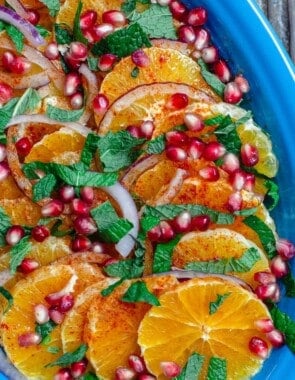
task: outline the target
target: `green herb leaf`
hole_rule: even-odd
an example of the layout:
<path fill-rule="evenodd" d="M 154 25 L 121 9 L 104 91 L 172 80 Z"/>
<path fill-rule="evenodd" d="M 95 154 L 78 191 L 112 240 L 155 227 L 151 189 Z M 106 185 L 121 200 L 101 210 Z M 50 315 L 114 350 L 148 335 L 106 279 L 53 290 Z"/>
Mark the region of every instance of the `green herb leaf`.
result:
<path fill-rule="evenodd" d="M 91 71 L 98 71 L 98 59 L 97 57 L 93 57 L 89 56 L 88 58 L 87 56 L 87 62 L 88 66 Z"/>
<path fill-rule="evenodd" d="M 273 181 L 268 179 L 269 180 L 265 180 L 263 184 L 268 189 L 265 200 L 265 203 L 267 207 L 270 211 L 274 209 L 277 205 L 279 201 L 279 188 L 277 184 Z"/>
<path fill-rule="evenodd" d="M 232 273 L 244 273 L 250 270 L 260 258 L 260 255 L 257 249 L 253 247 L 247 249 L 244 254 L 240 257 L 236 259 L 235 258 L 215 260 L 203 261 L 199 261 L 188 263 L 185 268 L 186 269 L 193 270 L 205 273 L 223 274 Z"/>
<path fill-rule="evenodd" d="M 217 125 L 216 126 L 220 124 L 223 120 L 225 116 L 221 114 L 217 114 L 219 115 L 208 118 L 204 120 L 204 124 L 207 126 L 213 126 Z"/>
<path fill-rule="evenodd" d="M 51 194 L 55 187 L 57 183 L 56 177 L 52 174 L 48 174 L 42 178 L 36 183 L 33 186 L 33 202 L 37 202 L 45 198 L 50 197 Z"/>
<path fill-rule="evenodd" d="M 136 0 L 126 0 L 122 3 L 121 8 L 122 12 L 124 12 L 127 17 L 131 12 L 135 10 L 136 6 Z"/>
<path fill-rule="evenodd" d="M 155 138 L 149 141 L 148 140 L 146 151 L 149 154 L 158 154 L 162 153 L 165 149 L 165 137 L 164 135 L 160 135 Z"/>
<path fill-rule="evenodd" d="M 195 380 L 199 378 L 200 373 L 204 360 L 204 356 L 197 353 L 193 353 L 189 358 L 187 363 L 180 374 L 180 375 L 175 378 L 175 380 Z"/>
<path fill-rule="evenodd" d="M 225 116 L 222 121 L 219 125 L 215 130 L 214 133 L 217 137 L 218 141 L 223 144 L 228 152 L 231 152 L 238 155 L 240 151 L 242 144 L 239 136 L 237 132 L 236 128 L 238 121 L 234 123 L 230 117 L 231 116 Z"/>
<path fill-rule="evenodd" d="M 88 41 L 84 36 L 81 30 L 80 25 L 80 18 L 82 10 L 83 4 L 81 0 L 79 0 L 77 8 L 74 19 L 73 28 L 73 36 L 75 41 L 79 41 L 85 44 L 89 43 L 88 42 Z"/>
<path fill-rule="evenodd" d="M 135 51 L 141 48 L 146 47 L 151 47 L 151 44 L 147 36 L 138 23 L 133 23 L 126 27 L 118 30 L 111 34 L 99 42 L 95 44 L 92 49 L 92 53 L 99 56 L 105 53 L 111 53 L 116 55 L 120 58 L 125 57 L 131 55 Z"/>
<path fill-rule="evenodd" d="M 45 367 L 51 367 L 56 366 L 65 367 L 75 362 L 81 361 L 84 358 L 88 348 L 89 347 L 85 344 L 81 344 L 75 351 L 67 353 L 63 355 L 58 359 L 53 362 L 46 365 Z"/>
<path fill-rule="evenodd" d="M 232 293 L 226 293 L 222 295 L 218 294 L 217 293 L 217 297 L 215 301 L 210 302 L 209 307 L 209 314 L 211 315 L 215 313 L 216 313 L 219 308 L 223 303 L 230 295 Z"/>
<path fill-rule="evenodd" d="M 50 232 L 52 236 L 59 237 L 68 236 L 66 235 L 70 235 L 75 231 L 72 229 L 64 230 L 60 230 L 59 228 L 63 223 L 61 219 L 58 219 L 51 228 Z"/>
<path fill-rule="evenodd" d="M 22 261 L 30 251 L 31 249 L 32 244 L 29 240 L 29 236 L 26 236 L 21 239 L 17 244 L 13 246 L 9 252 L 10 256 L 10 270 L 13 275 L 16 271 L 18 266 L 20 265 Z"/>
<path fill-rule="evenodd" d="M 131 75 L 132 78 L 137 78 L 139 74 L 139 67 L 135 66 L 132 70 L 130 75 Z"/>
<path fill-rule="evenodd" d="M 47 348 L 47 352 L 54 354 L 58 354 L 56 353 L 60 352 L 60 348 L 56 346 L 50 346 Z"/>
<path fill-rule="evenodd" d="M 157 245 L 154 253 L 153 268 L 153 273 L 157 273 L 169 271 L 171 270 L 172 262 L 172 257 L 173 251 L 175 247 L 178 243 L 181 237 L 180 236 L 176 236 L 176 237 L 167 243 L 161 243 Z"/>
<path fill-rule="evenodd" d="M 51 33 L 51 32 L 41 25 L 36 25 L 35 27 L 38 31 L 41 36 L 45 38 L 49 36 Z"/>
<path fill-rule="evenodd" d="M 136 259 L 129 259 L 121 261 L 111 264 L 104 266 L 104 270 L 108 275 L 112 277 L 137 278 L 141 276 L 144 268 L 143 263 L 135 258 Z"/>
<path fill-rule="evenodd" d="M 7 33 L 11 39 L 15 46 L 17 51 L 20 52 L 22 52 L 24 44 L 24 36 L 21 31 L 14 26 L 10 24 L 7 24 L 5 28 Z"/>
<path fill-rule="evenodd" d="M 56 323 L 51 320 L 49 320 L 49 321 L 43 324 L 36 324 L 35 331 L 37 333 L 41 336 L 42 340 L 40 341 L 43 342 L 50 336 L 50 334 L 57 325 Z"/>
<path fill-rule="evenodd" d="M 129 16 L 129 20 L 132 22 L 138 23 L 146 34 L 151 38 L 158 38 L 177 39 L 176 31 L 173 22 L 173 18 L 170 10 L 168 6 L 161 6 L 158 4 L 153 4 L 145 11 L 140 13 L 135 10 Z"/>
<path fill-rule="evenodd" d="M 84 113 L 84 109 L 83 108 L 75 110 L 67 110 L 58 108 L 48 104 L 46 110 L 46 114 L 49 118 L 57 121 L 66 122 L 73 122 L 79 120 L 83 113 Z"/>
<path fill-rule="evenodd" d="M 12 115 L 12 117 L 19 115 L 21 115 L 27 112 L 31 112 L 35 110 L 41 101 L 41 98 L 36 90 L 31 88 L 28 88 L 23 94 L 18 101 L 14 108 Z"/>
<path fill-rule="evenodd" d="M 69 44 L 73 41 L 73 37 L 70 30 L 69 29 L 66 25 L 56 24 L 54 24 L 54 30 L 56 41 L 57 43 L 62 45 L 65 44 Z"/>
<path fill-rule="evenodd" d="M 198 59 L 198 63 L 200 67 L 201 71 L 201 74 L 204 79 L 213 90 L 215 92 L 221 97 L 223 97 L 224 90 L 225 88 L 225 84 L 214 74 L 209 71 L 207 66 L 205 62 L 201 59 Z"/>
<path fill-rule="evenodd" d="M 227 364 L 226 360 L 221 358 L 215 357 L 211 357 L 209 361 L 208 371 L 206 380 L 226 380 L 227 378 Z"/>
<path fill-rule="evenodd" d="M 11 223 L 10 217 L 6 214 L 5 210 L 1 207 L 0 208 L 0 233 L 4 234 L 6 233 L 8 228 L 10 228 L 12 224 Z"/>
<path fill-rule="evenodd" d="M 293 276 L 292 275 L 290 265 L 289 267 L 289 273 L 285 276 L 282 279 L 283 282 L 285 286 L 286 292 L 286 296 L 288 297 L 295 298 L 295 280 Z"/>
<path fill-rule="evenodd" d="M 38 161 L 33 161 L 35 162 L 27 163 L 23 164 L 22 170 L 24 174 L 28 179 L 33 180 L 40 179 L 40 178 L 36 173 L 36 171 L 40 170 L 46 174 L 49 174 L 51 170 L 51 165 L 47 163 L 45 163 Z"/>
<path fill-rule="evenodd" d="M 60 9 L 60 4 L 59 0 L 39 0 L 48 8 L 50 16 L 55 17 L 59 11 Z"/>
<path fill-rule="evenodd" d="M 4 310 L 4 314 L 8 311 L 13 304 L 13 297 L 10 292 L 6 289 L 4 287 L 0 286 L 0 295 L 1 295 L 7 300 L 8 304 Z"/>
<path fill-rule="evenodd" d="M 252 208 L 239 210 L 233 212 L 234 215 L 237 216 L 244 216 L 244 217 L 256 214 L 256 213 L 258 210 L 257 206 Z"/>
<path fill-rule="evenodd" d="M 282 332 L 285 336 L 286 343 L 292 352 L 295 353 L 295 321 L 294 321 L 285 313 L 280 310 L 276 305 L 272 305 L 270 309 L 270 313 L 272 317 L 275 327 Z"/>
<path fill-rule="evenodd" d="M 141 281 L 137 281 L 130 285 L 130 286 L 121 299 L 125 302 L 143 302 L 147 303 L 151 305 L 157 306 L 161 305 L 158 299 L 154 294 L 149 291 L 145 282 Z"/>
<path fill-rule="evenodd" d="M 98 143 L 100 139 L 101 138 L 97 135 L 92 133 L 89 133 L 85 141 L 85 143 L 83 149 L 81 153 L 81 162 L 82 162 L 88 167 L 90 166 L 91 162 L 96 151 L 98 147 Z"/>
<path fill-rule="evenodd" d="M 100 380 L 94 373 L 90 372 L 88 373 L 87 373 L 80 378 L 82 380 Z"/>
<path fill-rule="evenodd" d="M 123 276 L 122 278 L 113 284 L 109 286 L 101 291 L 101 295 L 105 297 L 109 295 L 119 286 L 125 281 L 125 279 Z"/>
<path fill-rule="evenodd" d="M 273 231 L 260 219 L 256 216 L 255 215 L 251 215 L 244 219 L 243 222 L 245 224 L 249 227 L 255 231 L 259 238 L 264 249 L 267 254 L 269 259 L 272 259 L 277 254 L 276 251 L 276 240 Z"/>
<path fill-rule="evenodd" d="M 11 119 L 14 108 L 17 103 L 19 99 L 20 98 L 13 98 L 3 106 L 0 109 L 0 132 L 3 133 L 5 129 L 6 126 L 10 120 Z"/>

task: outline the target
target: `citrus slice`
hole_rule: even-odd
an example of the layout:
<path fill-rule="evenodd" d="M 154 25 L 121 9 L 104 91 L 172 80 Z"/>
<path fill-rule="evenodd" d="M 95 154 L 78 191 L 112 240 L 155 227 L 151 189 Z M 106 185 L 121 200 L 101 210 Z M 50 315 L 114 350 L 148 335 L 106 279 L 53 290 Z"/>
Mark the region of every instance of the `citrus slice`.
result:
<path fill-rule="evenodd" d="M 13 199 L 0 199 L 0 206 L 10 218 L 12 224 L 15 224 L 31 226 L 35 226 L 40 218 L 41 217 L 40 206 L 32 202 L 28 197 L 23 196 Z"/>
<path fill-rule="evenodd" d="M 8 200 L 20 198 L 24 195 L 23 194 L 21 190 L 20 190 L 15 181 L 12 175 L 10 175 L 5 179 L 1 181 L 0 182 L 0 198 L 3 199 L 10 199 Z"/>
<path fill-rule="evenodd" d="M 208 262 L 208 270 L 214 273 L 233 275 L 240 278 L 248 284 L 252 286 L 257 285 L 254 280 L 254 273 L 261 271 L 269 271 L 269 263 L 267 258 L 261 249 L 252 242 L 248 240 L 242 235 L 234 231 L 224 228 L 215 228 L 217 229 L 200 232 L 191 232 L 184 235 L 174 249 L 172 258 L 173 266 L 184 268 L 188 265 L 190 269 L 194 269 L 194 263 L 203 265 L 201 272 L 205 271 L 207 267 L 205 262 Z M 229 265 L 229 270 L 223 263 L 225 261 L 231 260 L 232 265 Z M 236 260 L 234 264 L 232 260 Z M 212 264 L 211 270 L 210 263 Z"/>
<path fill-rule="evenodd" d="M 196 278 L 178 285 L 176 289 L 159 296 L 160 306 L 152 307 L 143 318 L 138 331 L 138 342 L 148 370 L 160 380 L 166 378 L 161 372 L 161 362 L 173 361 L 183 368 L 193 353 L 197 353 L 204 356 L 204 364 L 199 379 L 206 379 L 208 360 L 212 357 L 226 359 L 227 373 L 226 379 L 231 380 L 245 380 L 257 373 L 262 365 L 263 360 L 251 353 L 248 348 L 249 342 L 254 335 L 266 340 L 262 333 L 255 328 L 255 321 L 270 317 L 266 306 L 251 293 L 233 282 L 210 276 L 206 278 Z M 210 315 L 210 303 L 214 303 L 219 296 L 224 296 L 222 303 Z"/>
<path fill-rule="evenodd" d="M 122 302 L 121 298 L 131 283 L 129 281 L 124 283 L 119 287 L 110 295 L 106 297 L 99 297 L 93 300 L 88 311 L 88 321 L 85 326 L 84 331 L 84 340 L 88 345 L 87 356 L 96 372 L 97 376 L 102 379 L 110 379 L 114 378 L 115 371 L 118 366 L 128 366 L 128 357 L 132 354 L 139 354 L 139 348 L 137 344 L 137 329 L 141 320 L 150 307 L 148 304 L 139 302 L 133 303 Z M 143 280 L 147 282 L 148 289 L 158 295 L 164 291 L 172 288 L 177 284 L 177 280 L 171 276 L 159 276 Z"/>

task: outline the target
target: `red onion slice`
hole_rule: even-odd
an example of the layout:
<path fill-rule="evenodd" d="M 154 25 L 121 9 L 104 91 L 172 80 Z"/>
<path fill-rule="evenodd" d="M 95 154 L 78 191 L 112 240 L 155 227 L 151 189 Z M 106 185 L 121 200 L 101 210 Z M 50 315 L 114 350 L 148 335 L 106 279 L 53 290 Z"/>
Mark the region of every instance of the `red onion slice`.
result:
<path fill-rule="evenodd" d="M 24 76 L 21 76 L 17 74 L 10 74 L 0 71 L 0 80 L 4 82 L 8 83 L 15 89 L 16 89 L 39 88 L 49 83 L 50 81 L 47 75 L 43 72 L 37 74 Z"/>
<path fill-rule="evenodd" d="M 25 19 L 28 17 L 28 14 L 26 10 L 19 0 L 9 0 L 5 1 L 10 5 L 19 16 Z"/>
<path fill-rule="evenodd" d="M 187 176 L 188 172 L 182 169 L 177 169 L 175 176 L 171 180 L 167 190 L 166 191 L 162 196 L 155 201 L 155 205 L 157 206 L 166 204 L 170 202 L 177 194 L 180 190 L 183 184 L 184 180 Z"/>
<path fill-rule="evenodd" d="M 79 71 L 85 78 L 87 82 L 88 86 L 88 93 L 86 101 L 85 111 L 81 117 L 79 121 L 82 124 L 86 124 L 90 117 L 92 113 L 92 106 L 93 100 L 98 93 L 99 92 L 97 79 L 94 73 L 91 72 L 91 71 L 86 64 L 82 64 L 79 69 Z"/>
<path fill-rule="evenodd" d="M 135 240 L 137 237 L 139 229 L 139 221 L 137 209 L 133 199 L 129 193 L 118 181 L 115 185 L 108 187 L 103 187 L 103 190 L 111 196 L 119 205 L 121 209 L 124 218 L 130 221 L 134 225 L 130 232 L 122 238 L 115 246 L 120 255 L 124 257 L 127 257 L 134 247 L 135 243 Z"/>
<path fill-rule="evenodd" d="M 17 13 L 10 9 L 0 5 L 0 20 L 2 20 L 16 27 L 26 38 L 31 44 L 32 46 L 36 47 L 40 46 L 45 45 L 45 41 L 36 28 L 30 23 L 18 15 Z"/>

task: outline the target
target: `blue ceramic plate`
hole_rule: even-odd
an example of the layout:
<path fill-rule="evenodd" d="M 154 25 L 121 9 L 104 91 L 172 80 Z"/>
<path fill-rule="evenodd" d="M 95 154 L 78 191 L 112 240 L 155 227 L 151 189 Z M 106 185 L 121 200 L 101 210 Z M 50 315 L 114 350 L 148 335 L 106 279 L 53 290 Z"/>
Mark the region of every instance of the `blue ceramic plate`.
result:
<path fill-rule="evenodd" d="M 207 8 L 210 14 L 208 27 L 211 31 L 215 43 L 220 47 L 223 57 L 228 59 L 234 71 L 242 72 L 250 83 L 251 89 L 247 106 L 253 111 L 256 121 L 269 132 L 272 138 L 274 149 L 280 161 L 280 167 L 277 179 L 280 186 L 281 201 L 272 216 L 276 219 L 279 236 L 295 240 L 293 230 L 295 223 L 295 162 L 294 158 L 295 136 L 295 68 L 284 48 L 271 26 L 258 7 L 255 0 L 224 0 L 220 1 L 212 0 L 197 0 L 191 1 L 183 0 L 189 7 L 202 6 Z M 295 374 L 291 372 L 295 365 L 295 357 L 286 346 L 274 351 L 259 374 L 255 376 L 253 380 L 273 380 L 284 379 L 295 380 Z M 280 304 L 280 308 L 295 319 L 295 300 L 284 298 Z M 0 373 L 0 380 L 8 379 Z"/>

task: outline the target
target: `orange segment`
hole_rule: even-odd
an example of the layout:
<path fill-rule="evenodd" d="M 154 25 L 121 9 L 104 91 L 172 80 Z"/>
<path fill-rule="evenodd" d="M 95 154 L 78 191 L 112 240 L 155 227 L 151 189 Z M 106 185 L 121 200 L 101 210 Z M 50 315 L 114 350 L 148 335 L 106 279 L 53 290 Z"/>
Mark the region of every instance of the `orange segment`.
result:
<path fill-rule="evenodd" d="M 13 175 L 9 175 L 5 180 L 0 181 L 0 198 L 3 199 L 14 199 L 21 198 L 23 195 L 22 191 L 20 190 L 12 176 Z"/>
<path fill-rule="evenodd" d="M 18 198 L 12 199 L 0 199 L 0 207 L 2 207 L 7 215 L 10 217 L 12 224 L 17 224 L 31 226 L 35 226 L 40 218 L 41 217 L 40 206 L 33 202 L 28 198 L 24 196 Z"/>
<path fill-rule="evenodd" d="M 183 367 L 192 353 L 197 352 L 205 357 L 204 366 L 199 380 L 206 379 L 207 368 L 210 357 L 219 357 L 227 360 L 227 380 L 247 379 L 259 370 L 263 361 L 251 353 L 248 348 L 248 344 L 253 335 L 266 339 L 254 326 L 256 319 L 269 318 L 267 307 L 251 293 L 233 282 L 210 276 L 206 278 L 197 278 L 178 285 L 175 289 L 160 296 L 159 300 L 161 305 L 150 309 L 141 322 L 138 333 L 138 342 L 149 371 L 161 380 L 166 378 L 161 372 L 160 363 L 164 361 L 173 361 Z M 210 302 L 216 301 L 218 295 L 229 294 L 215 313 L 210 314 Z"/>

